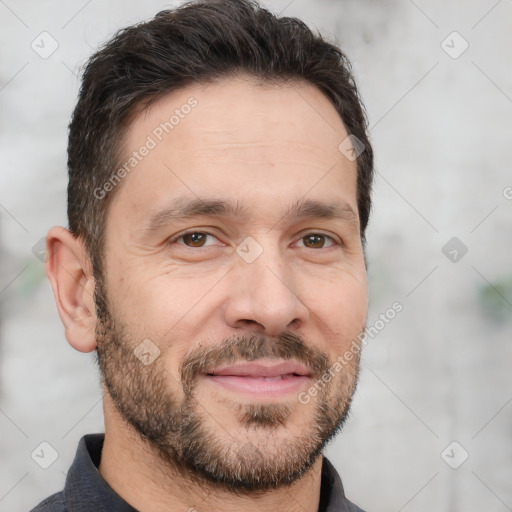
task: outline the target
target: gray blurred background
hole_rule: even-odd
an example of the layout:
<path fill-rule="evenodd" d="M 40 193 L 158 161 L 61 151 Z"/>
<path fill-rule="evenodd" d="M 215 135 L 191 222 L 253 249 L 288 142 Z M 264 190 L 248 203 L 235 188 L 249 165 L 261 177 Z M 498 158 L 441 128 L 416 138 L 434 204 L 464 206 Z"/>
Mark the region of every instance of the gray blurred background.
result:
<path fill-rule="evenodd" d="M 375 209 L 367 237 L 371 293 L 370 326 L 397 300 L 404 310 L 382 328 L 366 345 L 360 383 L 348 424 L 327 453 L 341 473 L 348 497 L 370 512 L 512 511 L 512 83 L 512 0 L 271 0 L 264 4 L 276 12 L 301 18 L 338 42 L 353 62 L 355 73 L 368 110 L 376 159 Z M 75 352 L 67 344 L 41 260 L 41 241 L 52 224 L 66 225 L 65 209 L 67 124 L 76 99 L 80 68 L 94 49 L 118 28 L 150 17 L 170 4 L 154 0 L 140 2 L 87 0 L 73 1 L 0 0 L 0 511 L 23 512 L 62 487 L 81 435 L 103 430 L 100 387 L 93 357 Z"/>

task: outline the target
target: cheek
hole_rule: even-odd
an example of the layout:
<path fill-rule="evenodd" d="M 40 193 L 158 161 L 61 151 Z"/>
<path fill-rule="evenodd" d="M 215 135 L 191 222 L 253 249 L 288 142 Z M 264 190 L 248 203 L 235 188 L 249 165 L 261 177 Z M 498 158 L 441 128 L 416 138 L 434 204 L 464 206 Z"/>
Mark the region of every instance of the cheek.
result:
<path fill-rule="evenodd" d="M 201 338 L 201 333 L 211 309 L 206 310 L 210 302 L 201 298 L 211 286 L 207 286 L 205 291 L 201 285 L 199 294 L 197 288 L 192 285 L 191 279 L 184 279 L 160 273 L 157 277 L 152 277 L 147 274 L 137 277 L 137 272 L 131 272 L 130 280 L 126 279 L 116 292 L 116 306 L 115 313 L 137 338 L 148 338 L 157 345 L 163 357 L 166 361 L 165 367 L 172 371 L 173 376 L 177 377 L 178 362 L 182 361 L 189 350 L 192 342 Z"/>
<path fill-rule="evenodd" d="M 187 291 L 180 288 L 179 282 L 169 285 L 171 280 L 165 277 L 165 272 L 158 268 L 158 274 L 151 268 L 150 263 L 142 259 L 121 259 L 116 267 L 110 266 L 108 274 L 108 289 L 109 297 L 113 311 L 127 323 L 137 328 L 153 330 L 161 322 L 171 322 L 171 314 L 178 309 L 183 302 L 177 299 Z"/>
<path fill-rule="evenodd" d="M 324 333 L 327 340 L 331 340 L 326 348 L 332 353 L 342 352 L 363 331 L 367 315 L 368 301 L 368 293 L 366 275 L 363 271 L 357 278 L 352 275 L 342 275 L 337 279 L 317 284 L 310 293 L 310 300 L 305 302 L 309 307 L 313 317 L 318 317 L 319 321 L 318 326 Z"/>

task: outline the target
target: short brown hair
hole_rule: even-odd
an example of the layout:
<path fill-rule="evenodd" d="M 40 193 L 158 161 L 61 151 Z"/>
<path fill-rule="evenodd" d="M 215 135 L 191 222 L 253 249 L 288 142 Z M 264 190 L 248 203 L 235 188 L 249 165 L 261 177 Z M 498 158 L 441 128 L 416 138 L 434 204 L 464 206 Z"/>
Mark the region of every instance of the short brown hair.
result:
<path fill-rule="evenodd" d="M 78 100 L 70 125 L 68 152 L 69 183 L 68 188 L 68 212 L 69 228 L 74 235 L 83 239 L 91 260 L 95 276 L 101 276 L 103 256 L 105 221 L 113 191 L 101 200 L 92 192 L 109 180 L 119 165 L 120 149 L 125 131 L 134 113 L 164 95 L 192 84 L 216 80 L 243 72 L 265 81 L 301 80 L 317 87 L 331 100 L 349 133 L 364 144 L 364 151 L 358 156 L 357 199 L 363 243 L 371 207 L 371 190 L 373 178 L 373 153 L 367 134 L 367 119 L 351 71 L 350 63 L 340 49 L 316 35 L 298 18 L 278 17 L 251 0 L 195 0 L 174 9 L 160 12 L 151 20 L 120 30 L 113 38 L 91 57 L 85 68 Z"/>

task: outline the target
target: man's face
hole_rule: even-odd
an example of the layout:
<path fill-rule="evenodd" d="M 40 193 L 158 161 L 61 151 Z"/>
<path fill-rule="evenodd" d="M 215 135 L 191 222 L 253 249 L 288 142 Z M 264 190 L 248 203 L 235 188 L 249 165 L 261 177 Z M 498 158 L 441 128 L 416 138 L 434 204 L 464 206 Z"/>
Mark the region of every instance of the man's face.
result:
<path fill-rule="evenodd" d="M 356 163 L 344 157 L 337 147 L 348 135 L 335 109 L 317 88 L 303 84 L 259 84 L 244 78 L 185 88 L 160 99 L 130 125 L 123 149 L 124 163 L 137 151 L 137 163 L 118 186 L 108 213 L 103 281 L 98 281 L 99 293 L 105 293 L 108 308 L 98 326 L 98 356 L 105 383 L 119 414 L 147 440 L 163 462 L 228 487 L 248 490 L 263 489 L 294 481 L 310 467 L 325 444 L 345 419 L 357 379 L 359 354 L 342 366 L 334 365 L 363 330 L 367 308 L 367 285 L 356 198 Z M 160 126 L 175 114 L 167 134 Z M 313 386 L 308 400 L 298 399 Z"/>

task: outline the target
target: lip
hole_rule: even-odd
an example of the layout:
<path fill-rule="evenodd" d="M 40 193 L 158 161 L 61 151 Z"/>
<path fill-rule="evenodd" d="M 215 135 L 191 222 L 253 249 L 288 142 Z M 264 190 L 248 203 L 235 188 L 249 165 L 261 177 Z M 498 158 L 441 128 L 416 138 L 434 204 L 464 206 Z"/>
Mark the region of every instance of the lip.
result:
<path fill-rule="evenodd" d="M 311 373 L 307 367 L 294 361 L 284 361 L 277 363 L 274 361 L 259 360 L 258 362 L 249 362 L 216 368 L 207 373 L 207 375 L 222 376 L 258 377 L 268 377 L 270 378 L 287 375 L 305 376 L 310 377 Z"/>
<path fill-rule="evenodd" d="M 215 368 L 205 375 L 206 379 L 213 384 L 227 390 L 250 395 L 254 398 L 258 396 L 265 398 L 286 396 L 292 393 L 298 393 L 306 384 L 312 376 L 310 370 L 304 365 L 291 361 L 284 361 L 280 362 L 259 360 L 258 362 L 250 362 Z"/>

